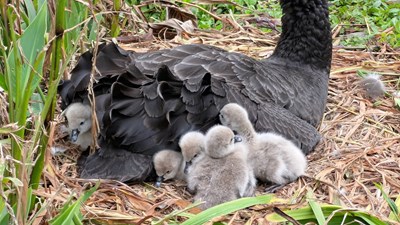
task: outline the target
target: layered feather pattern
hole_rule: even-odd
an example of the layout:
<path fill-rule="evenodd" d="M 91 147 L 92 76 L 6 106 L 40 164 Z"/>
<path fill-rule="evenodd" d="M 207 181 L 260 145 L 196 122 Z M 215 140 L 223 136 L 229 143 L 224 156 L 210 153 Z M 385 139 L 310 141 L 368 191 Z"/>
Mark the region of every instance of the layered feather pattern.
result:
<path fill-rule="evenodd" d="M 283 33 L 273 56 L 264 60 L 257 60 L 239 53 L 229 52 L 216 47 L 198 44 L 184 45 L 175 48 L 145 53 L 138 53 L 124 50 L 112 43 L 98 47 L 97 59 L 94 89 L 96 97 L 96 108 L 101 129 L 99 140 L 100 148 L 95 154 L 82 157 L 80 161 L 81 176 L 85 178 L 98 178 L 117 179 L 123 181 L 140 181 L 150 177 L 153 171 L 152 156 L 162 149 L 178 149 L 178 139 L 188 131 L 201 131 L 205 133 L 209 128 L 219 122 L 218 115 L 221 108 L 228 103 L 235 102 L 245 107 L 256 130 L 261 132 L 274 131 L 293 141 L 306 153 L 310 152 L 320 140 L 320 136 L 316 128 L 322 117 L 326 102 L 331 56 L 331 41 L 327 7 L 326 1 L 317 0 L 281 1 L 285 15 L 283 21 Z M 90 77 L 92 53 L 88 52 L 82 55 L 69 80 L 59 85 L 64 107 L 75 101 L 87 102 L 87 87 Z M 308 47 L 299 52 L 298 44 Z M 298 18 L 293 21 L 293 12 Z M 304 28 L 300 31 L 296 23 Z M 298 40 L 290 40 L 298 36 Z"/>

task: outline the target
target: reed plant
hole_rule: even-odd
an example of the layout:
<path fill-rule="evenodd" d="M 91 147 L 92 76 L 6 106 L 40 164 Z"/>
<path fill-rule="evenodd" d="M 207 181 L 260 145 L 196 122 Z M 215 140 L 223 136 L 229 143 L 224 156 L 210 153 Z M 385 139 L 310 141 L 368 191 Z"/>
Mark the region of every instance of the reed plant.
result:
<path fill-rule="evenodd" d="M 68 66 L 82 40 L 89 43 L 95 39 L 93 32 L 98 26 L 92 19 L 94 15 L 90 15 L 88 5 L 78 1 L 54 0 L 16 0 L 10 1 L 0 0 L 0 23 L 0 74 L 0 86 L 7 97 L 7 115 L 10 124 L 1 123 L 0 134 L 3 138 L 0 143 L 1 164 L 0 169 L 0 191 L 1 195 L 0 204 L 0 224 L 29 224 L 33 222 L 38 211 L 43 210 L 43 201 L 33 194 L 33 190 L 38 188 L 42 183 L 41 176 L 45 166 L 45 157 L 49 139 L 50 128 L 55 115 L 57 86 L 66 73 Z M 58 224 L 56 219 L 53 223 Z"/>

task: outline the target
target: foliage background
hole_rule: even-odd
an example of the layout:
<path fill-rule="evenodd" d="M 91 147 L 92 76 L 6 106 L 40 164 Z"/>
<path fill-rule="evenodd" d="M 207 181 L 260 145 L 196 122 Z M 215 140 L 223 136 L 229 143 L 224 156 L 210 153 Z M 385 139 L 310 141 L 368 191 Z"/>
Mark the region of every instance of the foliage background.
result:
<path fill-rule="evenodd" d="M 257 1 L 253 0 L 215 1 L 209 0 L 155 1 L 115 0 L 111 1 L 53 0 L 0 0 L 0 43 L 0 195 L 0 224 L 80 224 L 91 219 L 104 222 L 129 221 L 152 223 L 177 223 L 189 218 L 188 222 L 214 219 L 216 224 L 240 218 L 248 222 L 255 218 L 238 214 L 255 213 L 257 218 L 280 221 L 284 218 L 272 214 L 264 218 L 266 212 L 280 212 L 274 208 L 275 204 L 266 206 L 262 204 L 275 202 L 279 208 L 287 209 L 286 214 L 299 221 L 312 221 L 322 224 L 334 219 L 362 220 L 370 224 L 379 224 L 389 220 L 399 222 L 399 213 L 398 180 L 399 129 L 398 125 L 400 97 L 395 94 L 399 89 L 400 5 L 399 1 L 354 0 L 329 0 L 335 52 L 330 87 L 330 100 L 320 131 L 327 138 L 310 158 L 309 174 L 312 178 L 301 178 L 298 183 L 290 185 L 276 196 L 262 196 L 251 199 L 244 199 L 194 216 L 193 212 L 189 211 L 190 196 L 172 184 L 159 191 L 147 186 L 129 186 L 115 182 L 96 184 L 92 182 L 86 183 L 76 178 L 74 161 L 69 155 L 51 156 L 49 149 L 58 140 L 57 124 L 60 120 L 56 92 L 59 81 L 68 78 L 68 73 L 73 67 L 79 54 L 98 45 L 102 41 L 115 37 L 128 48 L 145 51 L 169 47 L 191 42 L 212 44 L 260 58 L 270 54 L 279 35 L 281 12 L 278 1 Z M 374 102 L 364 101 L 352 83 L 370 71 L 382 73 L 389 90 L 386 97 Z M 195 22 L 189 33 L 182 24 L 166 22 L 172 15 L 188 18 Z M 341 186 L 352 194 L 342 195 L 332 190 Z M 130 212 L 122 199 L 128 198 L 134 207 Z M 356 194 L 367 196 L 366 200 L 358 202 Z M 365 134 L 372 134 L 370 142 L 365 143 Z M 160 200 L 170 210 L 161 210 Z M 360 210 L 349 209 L 349 206 L 360 206 Z M 254 205 L 250 210 L 236 211 Z M 334 203 L 339 206 L 325 205 L 321 203 Z M 356 177 L 356 181 L 350 182 L 349 177 Z M 114 187 L 119 187 L 120 191 L 117 195 Z M 165 193 L 178 193 L 180 197 Z M 217 215 L 227 215 L 221 218 L 215 219 Z M 379 210 L 376 205 L 385 203 Z M 324 177 L 321 171 L 328 171 Z"/>

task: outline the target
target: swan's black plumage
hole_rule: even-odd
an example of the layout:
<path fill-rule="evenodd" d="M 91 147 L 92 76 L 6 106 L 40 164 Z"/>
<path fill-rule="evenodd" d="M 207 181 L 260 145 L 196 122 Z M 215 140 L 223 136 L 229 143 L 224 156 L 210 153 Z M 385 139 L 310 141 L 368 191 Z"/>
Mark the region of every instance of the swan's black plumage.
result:
<path fill-rule="evenodd" d="M 100 148 L 96 153 L 80 159 L 81 176 L 85 178 L 101 178 L 118 179 L 122 181 L 139 181 L 149 177 L 152 172 L 152 155 L 162 149 L 177 149 L 179 137 L 188 131 L 197 130 L 204 132 L 210 127 L 217 123 L 219 110 L 228 102 L 237 102 L 248 110 L 249 116 L 257 131 L 275 131 L 294 141 L 307 154 L 321 139 L 316 128 L 322 117 L 326 102 L 332 49 L 328 9 L 326 0 L 280 0 L 284 15 L 282 19 L 282 33 L 276 49 L 271 57 L 263 60 L 256 60 L 240 53 L 228 52 L 217 47 L 195 44 L 146 53 L 127 52 L 113 44 L 100 46 L 97 56 L 97 71 L 96 78 L 99 82 L 94 85 L 96 97 L 96 108 L 102 130 L 99 137 Z M 92 54 L 88 52 L 82 55 L 77 66 L 72 72 L 71 78 L 59 87 L 64 106 L 74 101 L 85 101 L 86 91 L 90 75 Z"/>

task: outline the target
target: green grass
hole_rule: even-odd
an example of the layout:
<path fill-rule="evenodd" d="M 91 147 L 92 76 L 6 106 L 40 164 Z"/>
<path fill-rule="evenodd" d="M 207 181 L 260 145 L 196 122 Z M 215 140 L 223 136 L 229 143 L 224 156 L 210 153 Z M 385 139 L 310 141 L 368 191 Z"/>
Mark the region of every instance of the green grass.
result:
<path fill-rule="evenodd" d="M 55 15 L 51 14 L 47 0 L 0 1 L 0 86 L 8 95 L 8 114 L 11 124 L 0 128 L 0 135 L 5 138 L 0 141 L 1 154 L 10 154 L 13 160 L 0 157 L 0 224 L 18 223 L 23 224 L 30 223 L 47 207 L 33 192 L 40 185 L 44 163 L 44 156 L 48 139 L 49 125 L 54 119 L 57 86 L 78 50 L 84 50 L 98 38 L 100 28 L 105 29 L 107 37 L 118 36 L 127 21 L 122 14 L 117 14 L 96 12 L 96 7 L 90 8 L 79 1 L 64 0 L 58 1 L 55 7 Z M 373 0 L 332 0 L 330 5 L 332 26 L 342 25 L 340 32 L 342 45 L 364 47 L 369 45 L 386 43 L 393 47 L 400 47 L 400 4 Z M 199 6 L 217 15 L 233 15 L 239 22 L 242 15 L 267 14 L 274 18 L 280 18 L 282 14 L 277 1 L 233 0 L 237 4 L 204 4 Z M 293 216 L 323 224 L 331 214 L 333 219 L 347 214 L 351 218 L 360 218 L 364 221 L 374 221 L 380 224 L 377 218 L 360 211 L 356 211 L 338 206 L 327 206 L 314 201 L 310 197 L 307 201 L 308 205 L 301 209 L 284 211 Z M 166 216 L 162 221 L 171 221 L 178 216 L 188 218 L 186 224 L 194 224 L 198 221 L 206 221 L 218 215 L 224 215 L 255 204 L 265 203 L 270 200 L 260 197 L 244 199 L 214 207 L 198 215 L 192 215 L 183 211 Z M 81 224 L 84 218 L 80 212 L 81 203 L 85 201 L 95 189 L 92 189 L 76 199 L 71 198 L 53 219 L 50 224 Z M 200 29 L 224 29 L 223 23 L 202 10 L 192 7 L 190 9 L 197 19 Z M 149 22 L 160 22 L 166 18 L 165 8 L 155 4 L 150 4 L 140 8 Z M 390 219 L 399 221 L 399 197 L 394 201 L 384 194 L 385 199 L 391 210 Z M 112 0 L 115 4 L 109 11 L 117 11 L 122 7 L 121 0 Z M 128 0 L 124 2 L 133 5 L 143 1 Z M 269 219 L 283 221 L 283 219 L 273 215 Z M 359 31 L 361 35 L 348 35 Z M 182 0 L 191 3 L 195 2 L 190 0 Z M 96 3 L 102 4 L 101 0 Z"/>
<path fill-rule="evenodd" d="M 15 1 L 8 5 L 4 0 L 0 2 L 1 9 L 0 32 L 0 54 L 1 60 L 0 75 L 0 86 L 8 95 L 8 116 L 13 126 L 11 130 L 9 126 L 1 127 L 2 134 L 6 137 L 0 144 L 2 155 L 10 154 L 13 160 L 6 160 L 2 157 L 0 172 L 1 183 L 0 190 L 2 197 L 0 204 L 0 224 L 23 224 L 30 223 L 36 218 L 29 216 L 35 213 L 37 209 L 42 209 L 39 199 L 33 194 L 33 190 L 38 188 L 41 181 L 41 176 L 44 166 L 44 157 L 47 145 L 50 122 L 53 121 L 56 104 L 57 86 L 68 66 L 71 59 L 75 54 L 78 46 L 76 43 L 94 26 L 76 25 L 89 19 L 87 7 L 79 2 L 63 0 L 57 2 L 54 20 L 48 7 L 48 2 L 44 0 Z M 5 148 L 9 152 L 2 152 Z M 45 84 L 43 90 L 41 84 Z M 84 38 L 87 42 L 91 40 Z M 72 28 L 67 32 L 67 28 Z"/>
<path fill-rule="evenodd" d="M 331 21 L 333 25 L 341 24 L 344 25 L 344 31 L 351 32 L 360 32 L 365 34 L 346 38 L 340 43 L 350 46 L 365 46 L 370 42 L 375 40 L 381 43 L 387 43 L 393 47 L 400 47 L 400 3 L 392 2 L 385 0 L 384 1 L 378 0 L 333 0 L 330 7 L 331 13 Z M 390 28 L 394 29 L 392 31 L 385 33 L 381 33 Z"/>
<path fill-rule="evenodd" d="M 330 19 L 332 26 L 343 25 L 340 34 L 342 36 L 340 44 L 346 46 L 366 47 L 366 45 L 370 45 L 376 42 L 380 44 L 386 43 L 395 48 L 400 47 L 400 3 L 392 2 L 385 0 L 330 0 Z M 274 0 L 259 1 L 253 0 L 232 0 L 237 5 L 229 4 L 208 4 L 198 5 L 206 10 L 217 15 L 225 14 L 226 15 L 233 14 L 237 20 L 242 15 L 267 14 L 272 17 L 278 19 L 282 14 L 278 1 Z M 191 11 L 197 17 L 199 29 L 215 29 L 219 30 L 223 28 L 222 21 L 216 19 L 202 10 L 192 7 Z M 158 22 L 164 20 L 166 15 L 165 10 L 155 4 L 151 4 L 140 8 L 147 18 L 149 22 Z M 138 1 L 127 1 L 137 5 Z M 383 33 L 382 32 L 391 28 L 393 30 Z M 186 0 L 183 2 L 195 2 L 190 0 Z"/>

